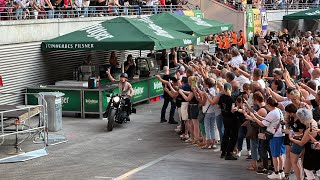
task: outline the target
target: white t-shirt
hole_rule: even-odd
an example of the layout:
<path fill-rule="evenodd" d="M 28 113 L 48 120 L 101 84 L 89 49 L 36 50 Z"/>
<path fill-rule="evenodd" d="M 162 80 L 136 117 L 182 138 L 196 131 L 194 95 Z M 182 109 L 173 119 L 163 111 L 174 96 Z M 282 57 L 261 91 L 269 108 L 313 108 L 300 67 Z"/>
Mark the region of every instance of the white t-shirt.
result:
<path fill-rule="evenodd" d="M 320 52 L 320 45 L 318 44 L 313 44 L 314 51 L 315 53 L 315 57 L 319 58 Z"/>
<path fill-rule="evenodd" d="M 270 111 L 262 122 L 262 123 L 266 128 L 267 126 L 267 131 L 273 133 L 274 135 L 274 137 L 281 137 L 285 135 L 282 133 L 282 129 L 281 125 L 279 125 L 280 120 L 283 120 L 284 118 L 282 113 L 280 109 L 276 108 L 274 110 Z"/>
<path fill-rule="evenodd" d="M 292 104 L 292 101 L 290 100 L 286 97 L 285 97 L 284 101 L 280 102 L 283 106 L 285 108 L 287 105 Z"/>
<path fill-rule="evenodd" d="M 263 89 L 267 88 L 266 87 L 265 81 L 261 79 L 260 78 L 257 82 L 260 84 Z"/>
<path fill-rule="evenodd" d="M 212 106 L 208 100 L 206 100 L 206 102 L 204 106 L 202 108 L 203 113 L 214 113 L 215 111 L 215 109 L 213 105 Z M 210 88 L 209 91 L 211 95 L 216 96 L 216 94 L 214 88 Z M 208 95 L 209 97 L 211 96 L 209 95 Z"/>
<path fill-rule="evenodd" d="M 240 90 L 243 91 L 243 85 L 246 83 L 251 84 L 250 80 L 243 75 L 239 75 L 241 76 L 235 78 L 234 80 L 239 82 L 240 86 Z"/>
<path fill-rule="evenodd" d="M 237 55 L 239 56 L 233 57 L 232 58 L 229 62 L 229 64 L 234 66 L 238 67 L 244 62 L 243 59 L 241 55 Z"/>

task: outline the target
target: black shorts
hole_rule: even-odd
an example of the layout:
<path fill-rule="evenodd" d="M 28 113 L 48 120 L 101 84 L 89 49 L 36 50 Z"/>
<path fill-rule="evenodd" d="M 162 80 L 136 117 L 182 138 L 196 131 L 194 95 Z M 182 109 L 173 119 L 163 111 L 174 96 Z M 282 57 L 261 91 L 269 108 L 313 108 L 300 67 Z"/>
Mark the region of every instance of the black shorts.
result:
<path fill-rule="evenodd" d="M 188 109 L 188 115 L 189 119 L 198 119 L 199 113 L 199 108 L 198 106 L 200 105 L 196 104 L 189 104 Z"/>

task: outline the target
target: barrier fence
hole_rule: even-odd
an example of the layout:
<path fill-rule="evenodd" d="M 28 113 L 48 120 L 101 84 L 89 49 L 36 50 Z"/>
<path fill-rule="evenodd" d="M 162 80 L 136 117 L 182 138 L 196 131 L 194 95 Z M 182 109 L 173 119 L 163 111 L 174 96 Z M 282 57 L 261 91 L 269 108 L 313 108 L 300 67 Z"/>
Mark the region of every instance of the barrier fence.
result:
<path fill-rule="evenodd" d="M 65 18 L 75 18 L 92 17 L 115 16 L 140 15 L 147 15 L 160 13 L 165 12 L 173 12 L 179 10 L 195 10 L 200 8 L 195 5 L 189 3 L 186 5 L 175 5 L 159 6 L 161 5 L 145 6 L 134 5 L 126 6 L 96 6 L 80 7 L 70 6 L 66 7 L 60 6 L 55 6 L 51 8 L 47 7 L 31 6 L 25 8 L 5 7 L 0 7 L 0 20 L 14 20 L 37 19 L 42 19 Z"/>

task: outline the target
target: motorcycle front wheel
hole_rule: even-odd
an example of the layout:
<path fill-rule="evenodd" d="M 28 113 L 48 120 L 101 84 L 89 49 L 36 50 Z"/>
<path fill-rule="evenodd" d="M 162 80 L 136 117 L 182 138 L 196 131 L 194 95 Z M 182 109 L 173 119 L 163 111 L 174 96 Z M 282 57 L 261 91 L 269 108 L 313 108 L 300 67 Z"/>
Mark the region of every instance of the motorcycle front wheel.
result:
<path fill-rule="evenodd" d="M 111 109 L 108 116 L 108 120 L 107 129 L 108 131 L 112 131 L 114 126 L 115 120 L 116 110 L 115 109 Z"/>

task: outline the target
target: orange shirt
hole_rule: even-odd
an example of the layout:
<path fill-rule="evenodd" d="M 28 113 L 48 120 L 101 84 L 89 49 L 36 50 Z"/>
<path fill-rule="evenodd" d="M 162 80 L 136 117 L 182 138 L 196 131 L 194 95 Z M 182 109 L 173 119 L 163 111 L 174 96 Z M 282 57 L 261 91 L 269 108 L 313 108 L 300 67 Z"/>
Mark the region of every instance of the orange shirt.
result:
<path fill-rule="evenodd" d="M 234 33 L 232 32 L 231 36 L 233 40 L 232 44 L 237 44 L 237 37 L 236 33 Z"/>
<path fill-rule="evenodd" d="M 219 44 L 218 47 L 218 48 L 222 49 L 223 47 L 223 42 L 221 38 L 219 36 L 217 39 Z"/>
<path fill-rule="evenodd" d="M 228 49 L 229 47 L 229 38 L 227 37 L 225 38 L 224 39 L 224 49 Z"/>

